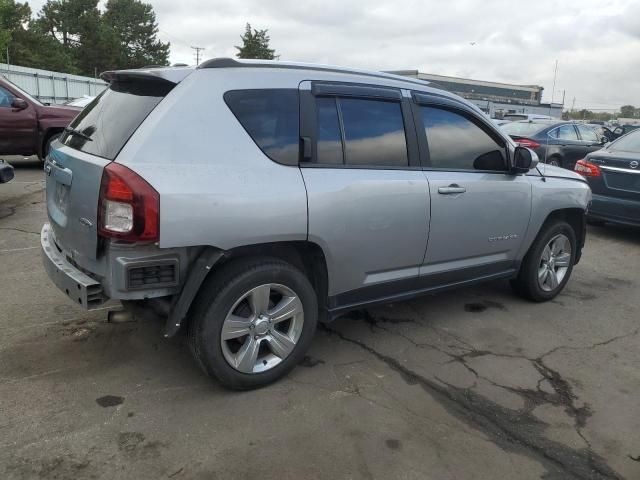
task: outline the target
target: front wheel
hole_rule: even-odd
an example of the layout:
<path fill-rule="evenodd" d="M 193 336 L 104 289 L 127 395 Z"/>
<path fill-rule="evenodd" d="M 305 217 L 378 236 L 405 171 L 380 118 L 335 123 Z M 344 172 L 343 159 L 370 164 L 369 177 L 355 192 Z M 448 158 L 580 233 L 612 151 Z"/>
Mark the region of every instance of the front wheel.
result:
<path fill-rule="evenodd" d="M 536 239 L 524 259 L 518 277 L 511 282 L 516 291 L 528 299 L 539 302 L 551 300 L 562 290 L 570 278 L 575 260 L 576 248 L 576 238 L 574 230 L 568 223 L 559 220 L 545 226 Z"/>
<path fill-rule="evenodd" d="M 257 388 L 273 382 L 286 374 L 302 360 L 311 342 L 316 328 L 318 313 L 316 294 L 308 279 L 301 271 L 289 264 L 277 259 L 254 259 L 237 261 L 225 266 L 206 283 L 198 297 L 192 320 L 189 327 L 189 342 L 192 353 L 205 372 L 215 377 L 226 387 L 241 390 Z"/>

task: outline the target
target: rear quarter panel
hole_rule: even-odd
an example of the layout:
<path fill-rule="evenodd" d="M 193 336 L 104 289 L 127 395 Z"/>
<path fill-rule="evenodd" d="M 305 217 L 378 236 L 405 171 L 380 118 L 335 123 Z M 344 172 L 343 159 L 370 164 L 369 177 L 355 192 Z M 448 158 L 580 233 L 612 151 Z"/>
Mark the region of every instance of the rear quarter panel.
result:
<path fill-rule="evenodd" d="M 224 249 L 260 243 L 307 239 L 307 201 L 304 183 L 299 167 L 280 165 L 265 156 L 242 127 L 223 100 L 223 93 L 228 90 L 251 88 L 298 88 L 298 82 L 293 79 L 288 83 L 282 77 L 263 70 L 258 80 L 243 69 L 242 75 L 234 74 L 232 69 L 199 69 L 181 82 L 151 114 L 126 145 L 116 160 L 137 172 L 160 193 L 160 247 L 209 245 Z"/>

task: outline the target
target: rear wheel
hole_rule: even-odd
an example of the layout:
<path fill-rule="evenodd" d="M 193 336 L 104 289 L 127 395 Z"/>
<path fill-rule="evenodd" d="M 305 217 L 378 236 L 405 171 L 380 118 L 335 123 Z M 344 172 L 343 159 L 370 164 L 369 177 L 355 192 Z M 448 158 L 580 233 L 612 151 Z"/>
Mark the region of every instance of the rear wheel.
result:
<path fill-rule="evenodd" d="M 214 277 L 207 281 L 197 299 L 189 329 L 189 342 L 192 353 L 205 372 L 215 377 L 226 387 L 242 390 L 256 388 L 266 385 L 285 375 L 302 360 L 311 342 L 317 323 L 317 301 L 315 292 L 308 279 L 301 271 L 289 264 L 277 259 L 254 259 L 237 261 L 225 266 Z"/>
<path fill-rule="evenodd" d="M 561 157 L 553 156 L 549 158 L 547 162 L 548 164 L 553 166 L 562 167 L 562 162 L 560 158 Z"/>
<path fill-rule="evenodd" d="M 570 277 L 574 265 L 576 250 L 576 237 L 573 228 L 566 222 L 559 220 L 545 226 L 536 239 L 524 259 L 517 278 L 511 282 L 516 291 L 528 299 L 539 302 L 551 300 L 563 289 Z"/>

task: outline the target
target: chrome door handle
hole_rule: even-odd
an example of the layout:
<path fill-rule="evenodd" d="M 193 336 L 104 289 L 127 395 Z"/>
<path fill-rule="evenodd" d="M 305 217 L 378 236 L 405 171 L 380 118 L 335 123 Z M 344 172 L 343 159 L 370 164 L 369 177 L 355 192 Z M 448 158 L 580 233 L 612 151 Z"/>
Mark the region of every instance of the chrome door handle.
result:
<path fill-rule="evenodd" d="M 456 194 L 465 193 L 467 189 L 456 184 L 453 184 L 447 187 L 439 187 L 438 189 L 438 193 L 441 194 Z"/>

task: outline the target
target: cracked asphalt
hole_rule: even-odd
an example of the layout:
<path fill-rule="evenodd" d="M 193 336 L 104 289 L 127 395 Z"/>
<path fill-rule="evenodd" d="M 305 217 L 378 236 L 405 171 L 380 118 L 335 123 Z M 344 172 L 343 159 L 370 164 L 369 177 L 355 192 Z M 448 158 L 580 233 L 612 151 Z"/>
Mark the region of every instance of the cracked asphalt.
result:
<path fill-rule="evenodd" d="M 227 392 L 201 374 L 189 355 L 183 338 L 163 340 L 159 324 L 145 318 L 125 323 L 107 323 L 107 310 L 119 307 L 112 303 L 90 313 L 77 308 L 48 281 L 39 257 L 39 230 L 45 219 L 42 172 L 37 161 L 16 160 L 16 181 L 0 186 L 0 336 L 0 479 L 220 479 L 224 478 L 307 479 L 323 478 L 376 479 L 640 479 L 640 284 L 640 231 L 621 227 L 590 227 L 584 255 L 564 292 L 552 302 L 537 305 L 517 298 L 503 281 L 356 312 L 320 328 L 308 356 L 287 378 L 263 390 L 241 393 Z"/>

